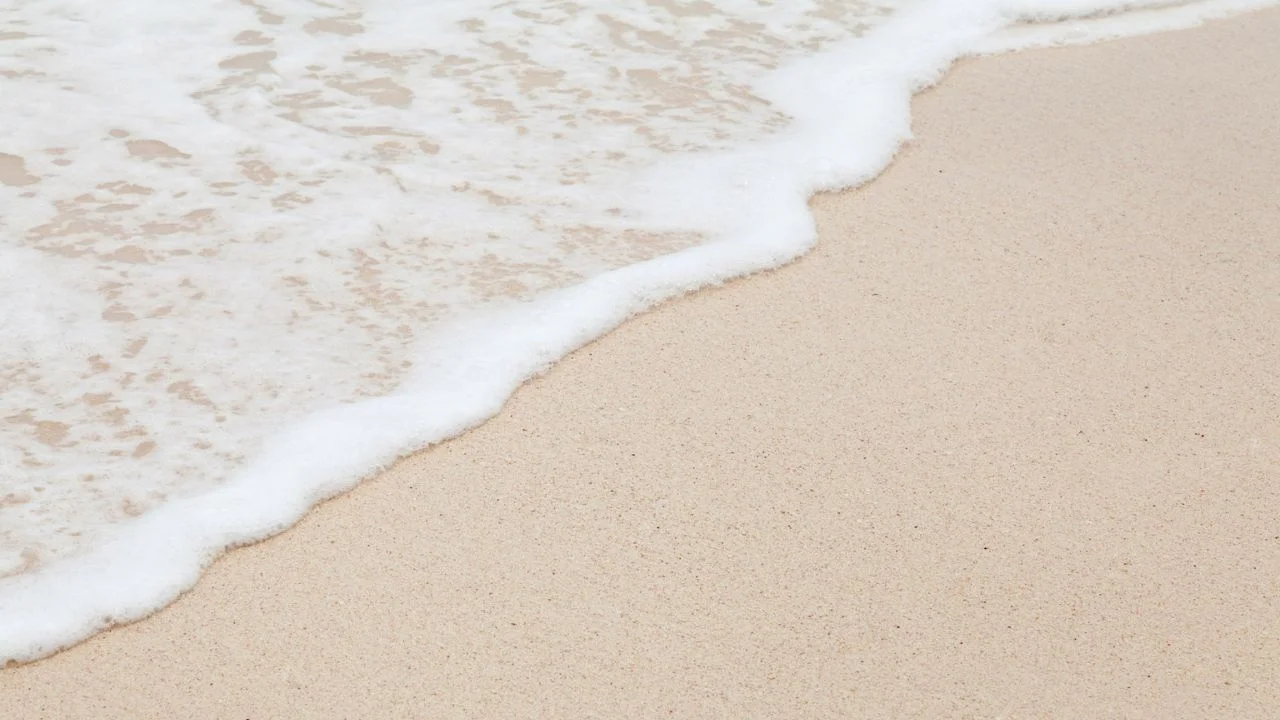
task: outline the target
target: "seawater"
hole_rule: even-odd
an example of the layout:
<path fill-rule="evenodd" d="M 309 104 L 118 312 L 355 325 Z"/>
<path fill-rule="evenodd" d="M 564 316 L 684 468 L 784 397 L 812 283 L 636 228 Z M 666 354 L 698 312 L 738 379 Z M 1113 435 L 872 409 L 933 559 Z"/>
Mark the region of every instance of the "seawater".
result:
<path fill-rule="evenodd" d="M 637 0 L 434 0 L 11 1 L 0 5 L 0 543 L 0 662 L 37 658 L 110 624 L 140 617 L 176 597 L 219 551 L 279 532 L 311 507 L 396 458 L 482 422 L 528 376 L 655 301 L 794 259 L 815 241 L 807 196 L 874 178 L 909 134 L 909 98 L 967 53 L 1084 41 L 1182 25 L 1268 2 L 1120 3 L 1097 0 Z"/>

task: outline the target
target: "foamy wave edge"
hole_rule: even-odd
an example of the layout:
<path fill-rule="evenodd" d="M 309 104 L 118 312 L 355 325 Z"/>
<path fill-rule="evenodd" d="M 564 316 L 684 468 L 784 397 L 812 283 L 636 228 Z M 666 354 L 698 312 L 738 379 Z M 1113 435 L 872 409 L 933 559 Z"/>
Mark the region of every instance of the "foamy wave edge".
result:
<path fill-rule="evenodd" d="M 711 243 L 606 273 L 524 304 L 457 323 L 434 335 L 418 355 L 412 376 L 392 395 L 317 412 L 274 437 L 251 465 L 214 491 L 167 503 L 141 517 L 107 545 L 31 574 L 0 581 L 0 665 L 36 660 L 81 641 L 106 627 L 138 620 L 167 605 L 195 584 L 204 568 L 225 550 L 265 539 L 294 525 L 313 505 L 348 490 L 402 456 L 456 436 L 495 415 L 521 384 L 573 351 L 663 300 L 791 262 L 813 246 L 817 234 L 806 202 L 812 194 L 860 185 L 880 174 L 909 136 L 911 95 L 936 83 L 954 62 L 964 57 L 1038 47 L 1080 44 L 1195 26 L 1208 20 L 1273 6 L 1280 0 L 1201 0 L 1172 6 L 1167 0 L 1116 2 L 1096 0 L 933 0 L 903 11 L 867 35 L 782 68 L 759 81 L 757 92 L 794 119 L 785 134 L 733 153 L 702 156 L 654 169 L 646 184 L 645 204 L 711 216 L 736 215 L 735 228 Z"/>

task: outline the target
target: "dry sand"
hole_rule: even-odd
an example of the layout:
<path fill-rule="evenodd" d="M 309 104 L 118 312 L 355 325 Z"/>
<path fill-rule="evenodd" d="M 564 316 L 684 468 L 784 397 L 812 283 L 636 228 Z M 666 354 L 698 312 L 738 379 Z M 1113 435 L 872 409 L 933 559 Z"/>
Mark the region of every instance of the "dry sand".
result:
<path fill-rule="evenodd" d="M 673 303 L 626 325 L 521 390 L 500 417 L 462 438 L 417 456 L 311 515 L 290 533 L 220 560 L 194 592 L 148 621 L 113 631 L 43 662 L 0 673 L 0 718 L 793 717 L 1031 717 L 1274 718 L 1280 715 L 1280 180 L 1280 10 L 1180 33 L 968 62 L 916 102 L 918 140 L 868 189 L 814 200 L 824 241 L 796 265 Z"/>

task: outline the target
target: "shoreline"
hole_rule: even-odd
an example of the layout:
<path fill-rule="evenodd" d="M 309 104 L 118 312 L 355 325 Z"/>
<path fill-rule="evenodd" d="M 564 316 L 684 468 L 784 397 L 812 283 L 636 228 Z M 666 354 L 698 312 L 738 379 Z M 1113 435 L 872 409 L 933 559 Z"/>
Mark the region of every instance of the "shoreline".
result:
<path fill-rule="evenodd" d="M 1275 496 L 1236 473 L 1274 467 L 1279 428 L 1256 394 L 1277 389 L 1265 365 L 1277 342 L 1241 312 L 1273 297 L 1266 277 L 1229 275 L 1227 267 L 1267 268 L 1276 251 L 1219 238 L 1239 257 L 1222 259 L 1187 235 L 1280 225 L 1273 206 L 1262 214 L 1270 188 L 1257 170 L 1280 156 L 1264 134 L 1280 100 L 1240 58 L 1261 52 L 1279 27 L 1274 9 L 1167 35 L 966 61 L 914 101 L 916 138 L 882 176 L 862 189 L 814 200 L 823 234 L 817 250 L 791 266 L 665 304 L 572 355 L 520 390 L 497 418 L 316 509 L 293 531 L 219 560 L 195 590 L 155 616 L 26 667 L 0 672 L 0 710 L 85 702 L 78 714 L 113 699 L 84 693 L 131 681 L 117 673 L 145 669 L 143 684 L 175 694 L 145 703 L 159 717 L 182 707 L 185 692 L 210 713 L 253 712 L 294 697 L 316 713 L 359 706 L 361 692 L 380 687 L 380 714 L 460 710 L 503 715 L 523 707 L 659 710 L 666 685 L 686 681 L 679 715 L 749 708 L 765 687 L 781 693 L 777 713 L 949 713 L 944 697 L 844 663 L 876 663 L 868 643 L 881 642 L 888 674 L 912 667 L 942 685 L 994 692 L 1000 679 L 972 667 L 939 668 L 907 657 L 912 646 L 932 648 L 934 660 L 1002 667 L 1051 686 L 1049 668 L 1063 673 L 1058 700 L 1080 702 L 1080 672 L 1107 659 L 1103 631 L 1124 631 L 1124 622 L 1088 626 L 1090 603 L 1136 622 L 1140 590 L 1200 621 L 1212 607 L 1163 596 L 1159 582 L 1106 588 L 1120 578 L 1173 570 L 1163 560 L 1226 540 L 1158 500 L 1171 494 L 1195 504 L 1191 470 L 1229 475 L 1241 508 L 1209 504 L 1215 519 L 1245 518 L 1221 530 L 1261 531 Z M 940 621 L 950 619 L 981 632 L 980 608 L 1027 579 L 1053 597 L 1069 597 L 1072 573 L 1094 592 L 1077 592 L 1078 626 L 1063 605 L 1041 598 L 1042 633 L 1018 607 L 1003 611 L 1023 623 L 1011 647 L 969 639 L 976 651 L 949 646 Z M 1029 467 L 1059 478 L 1120 473 L 1164 513 L 1153 526 L 1117 487 L 1062 488 L 1014 470 Z M 1146 637 L 1119 658 L 1166 671 L 1151 687 L 1177 692 L 1179 680 Z M 1275 637 L 1234 671 L 1255 681 L 1255 705 L 1233 705 L 1237 717 L 1266 710 L 1267 688 L 1256 685 Z M 1216 574 L 1181 578 L 1193 592 L 1259 582 L 1201 558 Z M 1099 387 L 1142 375 L 1201 379 L 1200 390 L 1181 398 L 1176 387 Z M 891 614 L 872 598 L 916 609 L 916 642 L 886 631 Z M 805 692 L 854 684 L 882 688 L 881 696 L 829 692 L 826 706 L 804 709 Z M 1090 524 L 1131 556 L 1127 570 L 1072 522 Z M 1028 498 L 1017 503 L 966 483 L 983 476 L 1005 481 Z M 1046 646 L 1072 627 L 1092 639 L 1089 655 Z M 1241 643 L 1250 617 L 1275 617 L 1264 592 L 1230 629 Z M 1172 634 L 1187 661 L 1211 628 Z M 1204 145 L 1182 165 L 1159 162 L 1178 142 Z M 1176 279 L 1209 288 L 1217 306 L 1175 292 Z M 1137 77 L 1132 67 L 1168 59 L 1173 77 Z M 1277 547 L 1250 547 L 1255 567 L 1277 570 Z M 1142 302 L 1132 290 L 1150 286 L 1185 314 Z M 1245 697 L 1207 684 L 1188 703 Z M 854 517 L 868 496 L 878 511 L 851 521 L 821 504 L 823 496 Z M 948 582 L 896 578 L 901 568 L 934 569 Z M 840 271 L 872 292 L 841 298 Z M 1174 480 L 1145 474 L 1136 460 L 1165 463 Z M 1055 400 L 1073 412 L 1043 418 L 1035 401 Z M 992 715 L 1003 708 L 974 695 L 963 708 Z M 1066 430 L 1083 417 L 1099 429 L 1076 441 Z M 1191 170 L 1199 193 L 1167 192 Z M 737 660 L 752 661 L 756 686 L 735 676 Z M 1057 555 L 989 540 L 1046 542 Z M 1063 373 L 1074 385 L 1026 376 L 1033 369 Z M 869 408 L 834 400 L 825 387 L 865 399 Z M 1201 203 L 1204 214 L 1168 220 L 1188 202 Z M 143 709 L 117 697 L 119 714 L 145 718 Z M 1134 237 L 1153 244 L 1153 256 L 1129 253 Z M 227 686 L 201 689 L 209 674 L 226 674 Z M 974 518 L 991 520 L 979 551 Z M 710 652 L 682 646 L 689 637 L 712 643 Z M 1083 96 L 1110 110 L 1091 113 L 1078 106 Z M 307 627 L 324 628 L 341 648 L 332 648 Z M 947 597 L 936 617 L 920 601 Z M 832 476 L 805 481 L 811 467 L 828 468 Z M 814 350 L 834 333 L 849 344 Z M 947 332 L 948 313 L 971 333 Z M 1226 119 L 1241 117 L 1256 124 L 1252 134 Z M 1093 248 L 1097 257 L 1071 260 L 1078 247 Z M 1088 502 L 1100 499 L 1110 513 L 1092 514 Z M 1213 272 L 1195 276 L 1206 252 Z M 886 521 L 894 534 L 861 526 Z M 1116 242 L 1088 245 L 1108 230 Z M 1217 432 L 1189 430 L 1193 418 Z M 1160 350 L 1184 353 L 1162 364 Z M 850 567 L 827 567 L 848 553 Z"/>

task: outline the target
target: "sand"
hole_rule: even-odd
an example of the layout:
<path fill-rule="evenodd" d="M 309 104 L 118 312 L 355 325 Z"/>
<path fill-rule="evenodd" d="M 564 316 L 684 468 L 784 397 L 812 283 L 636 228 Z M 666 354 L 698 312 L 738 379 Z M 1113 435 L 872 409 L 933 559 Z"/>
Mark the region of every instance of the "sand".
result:
<path fill-rule="evenodd" d="M 1280 332 L 1280 52 L 1280 11 L 1263 12 L 1185 32 L 966 62 L 915 102 L 917 139 L 883 177 L 862 190 L 815 198 L 822 244 L 795 265 L 671 303 L 581 350 L 520 391 L 498 418 L 459 439 L 418 455 L 313 513 L 289 533 L 221 559 L 192 593 L 148 620 L 112 631 L 42 662 L 0 672 L 0 718 L 621 717 L 1275 717 L 1280 704 Z"/>

